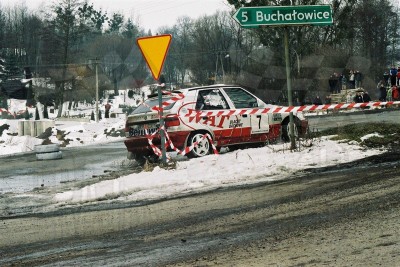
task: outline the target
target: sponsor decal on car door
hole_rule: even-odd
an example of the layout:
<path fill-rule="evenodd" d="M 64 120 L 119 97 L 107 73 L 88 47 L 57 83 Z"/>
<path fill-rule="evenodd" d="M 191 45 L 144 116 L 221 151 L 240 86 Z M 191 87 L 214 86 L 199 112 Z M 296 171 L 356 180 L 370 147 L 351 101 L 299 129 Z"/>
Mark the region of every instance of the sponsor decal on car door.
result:
<path fill-rule="evenodd" d="M 238 138 L 244 141 L 250 137 L 251 128 L 250 121 L 250 116 L 246 114 L 242 115 L 225 116 L 227 117 L 223 125 L 222 126 L 223 129 L 221 134 L 223 138 Z"/>

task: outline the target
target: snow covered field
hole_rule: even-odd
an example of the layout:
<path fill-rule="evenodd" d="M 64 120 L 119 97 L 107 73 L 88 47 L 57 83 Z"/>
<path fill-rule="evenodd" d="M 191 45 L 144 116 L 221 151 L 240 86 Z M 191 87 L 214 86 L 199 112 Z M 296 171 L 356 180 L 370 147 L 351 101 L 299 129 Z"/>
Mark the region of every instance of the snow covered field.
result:
<path fill-rule="evenodd" d="M 287 144 L 280 144 L 259 148 L 248 149 L 194 159 L 177 163 L 176 169 L 167 170 L 156 167 L 152 172 L 143 172 L 122 177 L 112 180 L 104 181 L 79 189 L 56 194 L 54 199 L 58 202 L 83 202 L 108 199 L 130 200 L 136 201 L 165 198 L 198 192 L 202 192 L 222 187 L 246 184 L 250 184 L 281 179 L 293 174 L 299 173 L 305 169 L 333 165 L 348 162 L 369 156 L 381 153 L 381 151 L 361 148 L 357 143 L 351 144 L 332 141 L 327 138 L 323 138 L 315 141 L 313 146 L 298 152 L 291 152 Z"/>

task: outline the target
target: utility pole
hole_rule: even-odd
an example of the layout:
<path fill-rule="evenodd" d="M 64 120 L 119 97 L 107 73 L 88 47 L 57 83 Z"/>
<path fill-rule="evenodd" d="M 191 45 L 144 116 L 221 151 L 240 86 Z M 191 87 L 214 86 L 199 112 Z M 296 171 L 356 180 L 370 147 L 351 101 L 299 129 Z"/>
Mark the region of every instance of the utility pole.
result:
<path fill-rule="evenodd" d="M 225 73 L 223 63 L 222 54 L 220 54 L 221 67 L 222 71 L 222 83 L 225 84 Z"/>
<path fill-rule="evenodd" d="M 218 63 L 218 51 L 216 54 L 216 63 L 215 78 L 215 84 L 217 84 L 217 77 Z"/>
<path fill-rule="evenodd" d="M 293 106 L 292 95 L 290 66 L 289 53 L 289 27 L 285 26 L 287 27 L 284 27 L 284 40 L 285 52 L 286 72 L 287 83 L 288 97 L 288 106 Z M 291 145 L 291 149 L 296 149 L 296 145 L 294 133 L 294 123 L 293 112 L 290 112 L 289 115 L 290 120 L 289 123 L 289 134 Z"/>
<path fill-rule="evenodd" d="M 99 121 L 99 94 L 98 77 L 98 65 L 100 62 L 98 58 L 97 58 L 90 60 L 91 64 L 95 65 L 96 84 L 96 95 L 95 112 L 95 120 L 97 124 Z"/>

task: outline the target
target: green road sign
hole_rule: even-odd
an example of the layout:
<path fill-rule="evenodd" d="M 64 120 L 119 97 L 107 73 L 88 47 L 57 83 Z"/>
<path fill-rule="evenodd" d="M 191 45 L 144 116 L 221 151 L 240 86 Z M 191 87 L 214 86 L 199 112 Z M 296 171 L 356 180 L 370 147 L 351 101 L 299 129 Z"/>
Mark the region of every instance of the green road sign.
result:
<path fill-rule="evenodd" d="M 238 9 L 232 17 L 243 27 L 248 28 L 262 26 L 271 26 L 304 25 L 311 25 L 324 26 L 333 24 L 332 10 L 330 5 L 305 5 L 301 6 L 272 6 L 250 7 L 243 7 Z"/>

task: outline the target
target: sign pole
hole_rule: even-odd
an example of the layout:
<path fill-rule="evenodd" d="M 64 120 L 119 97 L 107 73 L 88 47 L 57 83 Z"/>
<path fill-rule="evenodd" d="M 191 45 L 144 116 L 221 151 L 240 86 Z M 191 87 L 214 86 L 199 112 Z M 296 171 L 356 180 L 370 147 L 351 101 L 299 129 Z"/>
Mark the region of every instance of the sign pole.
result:
<path fill-rule="evenodd" d="M 162 163 L 165 165 L 167 161 L 166 158 L 165 136 L 164 127 L 163 111 L 162 104 L 162 87 L 160 84 L 158 87 L 158 94 L 159 110 L 159 114 L 160 132 L 161 145 L 162 157 Z"/>
<path fill-rule="evenodd" d="M 99 121 L 99 93 L 98 76 L 98 59 L 96 58 L 95 68 L 96 76 L 96 114 L 95 119 L 96 117 L 96 123 L 100 122 Z"/>
<path fill-rule="evenodd" d="M 284 27 L 284 39 L 285 53 L 286 73 L 287 84 L 288 98 L 288 106 L 293 106 L 292 96 L 291 75 L 290 69 L 289 50 L 289 27 L 285 26 L 287 27 Z M 291 149 L 295 149 L 296 145 L 294 133 L 294 121 L 293 112 L 290 112 L 289 117 L 290 118 L 289 125 L 289 135 L 291 143 Z"/>
<path fill-rule="evenodd" d="M 293 106 L 292 95 L 289 50 L 289 30 L 288 26 L 304 26 L 308 25 L 325 26 L 333 24 L 332 8 L 331 5 L 303 5 L 301 6 L 267 6 L 245 7 L 240 8 L 231 16 L 244 28 L 256 28 L 262 26 L 284 26 L 284 41 L 285 53 L 286 73 L 288 97 L 288 106 Z M 295 149 L 296 147 L 294 132 L 295 128 L 294 121 L 293 112 L 290 112 L 289 131 L 289 135 L 291 143 L 291 149 Z"/>
<path fill-rule="evenodd" d="M 173 35 L 167 34 L 162 35 L 143 37 L 137 39 L 137 43 L 144 58 L 152 74 L 154 79 L 159 82 L 158 89 L 159 114 L 160 132 L 160 136 L 162 155 L 162 164 L 166 166 L 167 159 L 166 155 L 165 138 L 165 131 L 163 115 L 162 96 L 162 88 L 166 85 L 162 85 L 165 83 L 160 76 L 161 72 L 170 44 Z"/>

